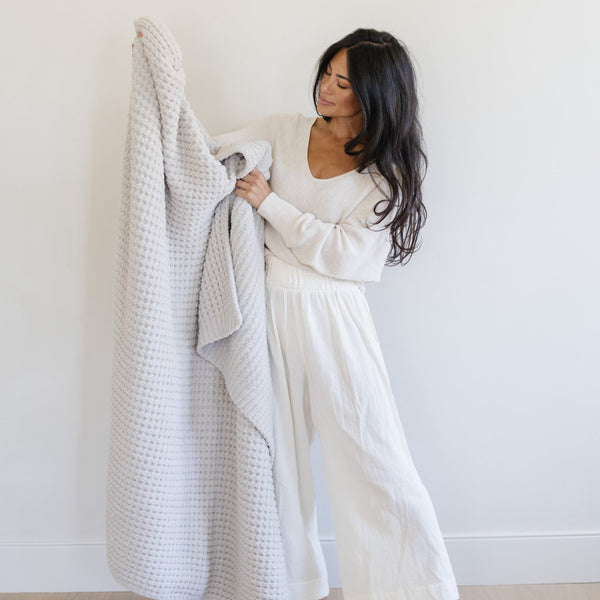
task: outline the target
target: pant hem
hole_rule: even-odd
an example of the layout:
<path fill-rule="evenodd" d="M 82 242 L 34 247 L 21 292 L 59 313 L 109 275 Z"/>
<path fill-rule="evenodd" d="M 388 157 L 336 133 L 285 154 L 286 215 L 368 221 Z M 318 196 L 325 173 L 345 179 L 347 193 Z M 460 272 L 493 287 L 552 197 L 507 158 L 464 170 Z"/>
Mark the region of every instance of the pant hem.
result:
<path fill-rule="evenodd" d="M 288 583 L 288 588 L 290 595 L 290 600 L 319 600 L 327 596 L 330 591 L 328 581 L 321 578 L 317 578 L 312 580 L 302 582 Z"/>
<path fill-rule="evenodd" d="M 443 581 L 431 584 L 388 592 L 375 592 L 368 594 L 348 594 L 343 591 L 344 600 L 459 600 L 459 593 L 455 578 L 451 578 Z"/>

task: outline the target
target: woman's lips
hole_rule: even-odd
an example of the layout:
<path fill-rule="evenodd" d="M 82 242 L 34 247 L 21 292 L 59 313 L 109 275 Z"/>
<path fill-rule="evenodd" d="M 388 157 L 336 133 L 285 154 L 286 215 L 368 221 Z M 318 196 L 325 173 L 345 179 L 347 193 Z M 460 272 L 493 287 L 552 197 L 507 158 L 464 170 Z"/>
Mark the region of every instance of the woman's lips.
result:
<path fill-rule="evenodd" d="M 319 97 L 319 102 L 326 105 L 332 105 L 334 104 L 325 100 L 321 97 Z"/>

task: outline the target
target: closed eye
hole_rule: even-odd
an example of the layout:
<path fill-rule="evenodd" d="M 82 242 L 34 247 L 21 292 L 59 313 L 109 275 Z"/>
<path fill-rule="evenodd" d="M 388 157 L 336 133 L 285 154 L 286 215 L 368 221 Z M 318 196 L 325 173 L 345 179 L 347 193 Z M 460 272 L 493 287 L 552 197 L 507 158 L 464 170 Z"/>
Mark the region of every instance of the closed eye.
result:
<path fill-rule="evenodd" d="M 347 89 L 350 87 L 348 86 L 341 86 L 338 81 L 338 87 L 341 89 Z M 325 74 L 329 76 L 331 76 L 331 73 L 326 72 Z"/>

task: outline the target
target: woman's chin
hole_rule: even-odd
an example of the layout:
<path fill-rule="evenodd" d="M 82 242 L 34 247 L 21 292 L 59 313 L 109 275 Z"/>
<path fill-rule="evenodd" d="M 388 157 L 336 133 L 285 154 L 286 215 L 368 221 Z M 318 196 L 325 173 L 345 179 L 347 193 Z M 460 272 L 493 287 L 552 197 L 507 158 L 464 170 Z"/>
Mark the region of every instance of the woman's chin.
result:
<path fill-rule="evenodd" d="M 320 102 L 317 105 L 318 112 L 322 115 L 325 116 L 335 116 L 335 106 L 333 105 L 327 105 Z"/>

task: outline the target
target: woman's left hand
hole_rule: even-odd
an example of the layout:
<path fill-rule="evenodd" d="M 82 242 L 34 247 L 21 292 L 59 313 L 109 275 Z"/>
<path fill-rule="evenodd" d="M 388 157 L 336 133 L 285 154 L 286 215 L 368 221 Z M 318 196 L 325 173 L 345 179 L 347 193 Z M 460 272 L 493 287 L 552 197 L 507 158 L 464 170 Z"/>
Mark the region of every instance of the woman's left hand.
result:
<path fill-rule="evenodd" d="M 258 208 L 262 202 L 272 191 L 262 172 L 258 169 L 254 169 L 244 177 L 236 180 L 236 185 L 235 187 L 236 195 L 248 201 L 254 208 Z"/>

